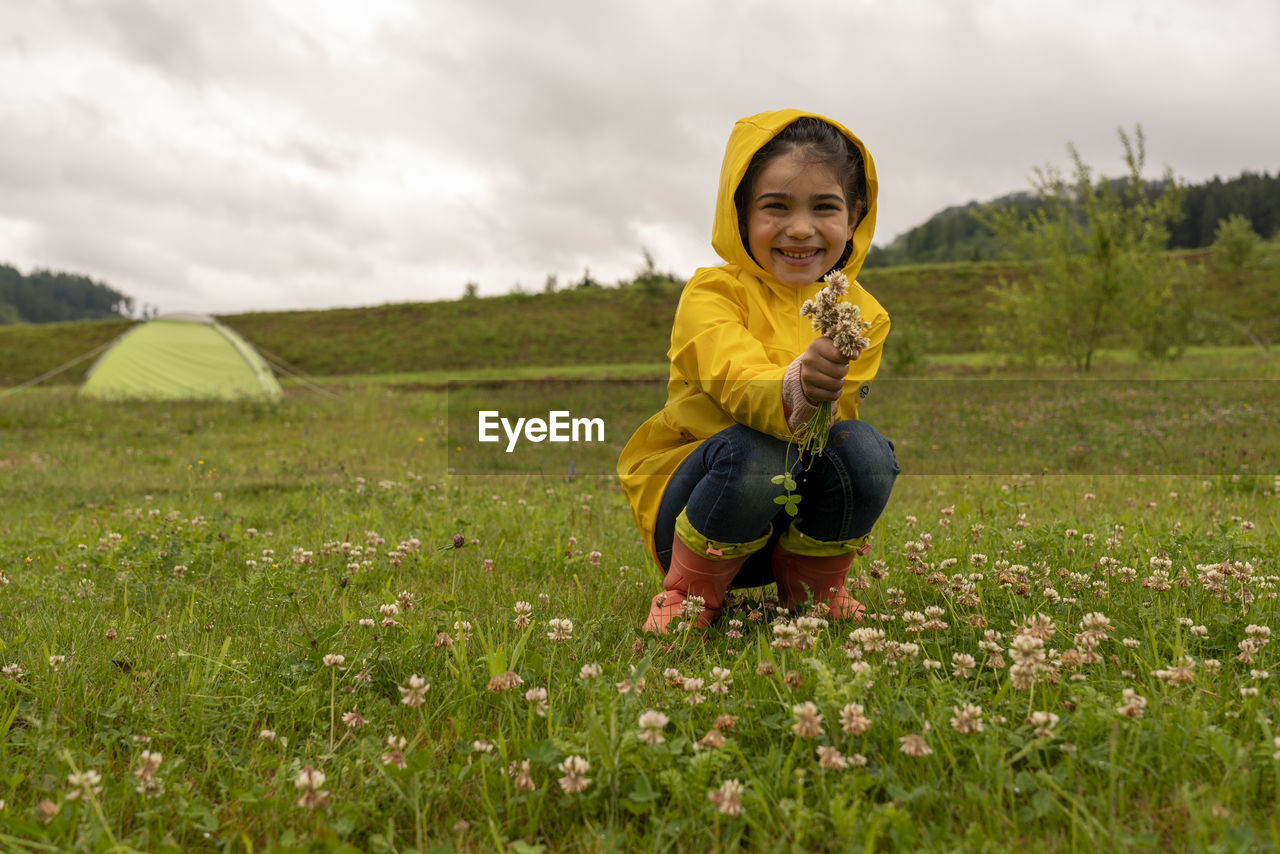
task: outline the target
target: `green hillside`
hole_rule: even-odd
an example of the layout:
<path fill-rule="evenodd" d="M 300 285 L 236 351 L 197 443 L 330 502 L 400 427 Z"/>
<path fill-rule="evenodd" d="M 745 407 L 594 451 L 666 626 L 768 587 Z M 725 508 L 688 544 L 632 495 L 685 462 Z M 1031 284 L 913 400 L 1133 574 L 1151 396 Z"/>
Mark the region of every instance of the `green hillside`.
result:
<path fill-rule="evenodd" d="M 676 285 L 587 289 L 350 309 L 238 314 L 220 318 L 268 355 L 312 376 L 599 364 L 653 363 L 664 361 L 680 287 Z M 870 269 L 859 280 L 890 310 L 898 334 L 891 336 L 887 364 L 892 371 L 895 342 L 907 341 L 909 332 L 927 331 L 931 354 L 977 352 L 988 318 L 986 289 L 1003 279 L 1018 280 L 1027 267 L 987 262 Z M 1239 344 L 1280 342 L 1280 268 L 1272 245 L 1272 262 L 1253 274 L 1228 276 L 1207 271 L 1200 330 L 1203 343 Z M 0 386 L 11 386 L 33 379 L 112 341 L 131 321 L 114 320 L 0 327 Z M 49 381 L 79 382 L 93 360 L 87 359 Z M 1194 264 L 1203 261 L 1203 252 L 1183 255 Z"/>

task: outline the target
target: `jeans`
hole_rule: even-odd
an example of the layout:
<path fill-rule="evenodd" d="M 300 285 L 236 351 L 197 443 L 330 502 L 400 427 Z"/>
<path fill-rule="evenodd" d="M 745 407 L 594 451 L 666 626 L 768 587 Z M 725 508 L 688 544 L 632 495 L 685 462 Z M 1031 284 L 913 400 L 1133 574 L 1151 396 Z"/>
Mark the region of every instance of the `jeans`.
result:
<path fill-rule="evenodd" d="M 833 424 L 824 453 L 801 459 L 795 446 L 737 423 L 703 442 L 679 467 L 667 485 L 659 511 L 655 533 L 656 552 L 665 572 L 669 567 L 677 517 L 683 509 L 694 528 L 709 539 L 727 543 L 750 543 L 771 530 L 770 544 L 750 557 L 734 579 L 734 587 L 762 586 L 773 582 L 768 553 L 793 521 L 804 535 L 826 543 L 866 536 L 883 511 L 899 471 L 892 443 L 864 421 L 848 420 Z M 786 492 L 783 485 L 773 483 L 771 479 L 784 472 L 788 463 L 800 500 L 798 517 L 791 518 L 774 499 Z"/>

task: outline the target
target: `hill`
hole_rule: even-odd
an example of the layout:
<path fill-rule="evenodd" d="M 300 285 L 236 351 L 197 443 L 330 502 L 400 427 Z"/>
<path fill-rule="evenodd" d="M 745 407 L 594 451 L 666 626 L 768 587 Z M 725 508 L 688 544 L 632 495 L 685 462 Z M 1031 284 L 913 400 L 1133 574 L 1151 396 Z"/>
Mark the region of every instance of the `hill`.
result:
<path fill-rule="evenodd" d="M 614 288 L 582 288 L 566 291 L 322 311 L 249 313 L 221 317 L 268 356 L 313 376 L 600 364 L 655 363 L 664 361 L 681 284 L 670 282 Z M 1026 275 L 1027 266 L 984 262 L 871 269 L 859 276 L 861 283 L 886 305 L 893 317 L 895 334 L 890 337 L 885 365 L 890 372 L 908 344 L 927 332 L 929 353 L 962 353 L 980 350 L 983 327 L 988 324 L 986 289 L 1004 279 L 1016 281 Z M 1280 342 L 1280 264 L 1273 244 L 1267 266 L 1247 276 L 1221 274 L 1207 267 L 1201 333 L 1207 343 L 1236 344 Z M 130 325 L 131 321 L 117 320 L 0 327 L 0 386 L 12 386 L 35 378 L 110 342 Z M 93 360 L 87 359 L 51 381 L 79 382 Z M 1206 253 L 1181 253 L 1191 263 L 1202 263 Z"/>
<path fill-rule="evenodd" d="M 1015 192 L 985 203 L 974 201 L 942 210 L 920 225 L 896 237 L 885 247 L 873 247 L 867 261 L 868 268 L 970 261 L 989 261 L 999 259 L 1001 250 L 990 231 L 974 215 L 986 207 L 1020 209 L 1025 216 L 1038 208 L 1037 198 L 1028 192 Z M 1181 218 L 1170 226 L 1169 250 L 1206 248 L 1213 242 L 1218 222 L 1234 214 L 1241 214 L 1249 219 L 1255 231 L 1264 238 L 1270 238 L 1280 231 L 1280 177 L 1246 172 L 1236 178 L 1224 181 L 1216 177 L 1211 181 L 1186 186 L 1183 193 Z M 1159 191 L 1164 184 L 1153 181 L 1149 186 L 1152 192 Z"/>

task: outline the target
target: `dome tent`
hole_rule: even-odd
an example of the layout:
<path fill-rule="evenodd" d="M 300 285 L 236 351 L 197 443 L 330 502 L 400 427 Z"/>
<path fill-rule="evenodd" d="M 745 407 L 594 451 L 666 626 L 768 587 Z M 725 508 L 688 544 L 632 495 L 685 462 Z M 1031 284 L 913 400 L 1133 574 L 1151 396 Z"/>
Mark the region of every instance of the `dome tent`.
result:
<path fill-rule="evenodd" d="M 176 314 L 156 318 L 135 326 L 118 338 L 91 368 L 79 393 L 86 397 L 105 400 L 275 400 L 282 396 L 282 390 L 268 366 L 252 346 L 231 329 L 211 317 L 191 314 Z"/>

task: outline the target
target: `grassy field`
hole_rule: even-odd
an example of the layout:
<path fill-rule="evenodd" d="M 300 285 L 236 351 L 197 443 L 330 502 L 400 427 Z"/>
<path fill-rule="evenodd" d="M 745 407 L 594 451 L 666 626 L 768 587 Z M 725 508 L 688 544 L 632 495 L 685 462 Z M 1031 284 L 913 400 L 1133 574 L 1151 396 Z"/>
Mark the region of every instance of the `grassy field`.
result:
<path fill-rule="evenodd" d="M 547 367 L 661 362 L 665 357 L 680 287 L 673 284 L 648 289 L 638 286 L 579 289 L 549 294 L 515 294 L 499 297 L 321 311 L 252 313 L 228 316 L 222 319 L 273 360 L 309 376 L 330 376 L 510 369 L 512 365 Z M 1003 280 L 1016 281 L 1026 278 L 1024 265 L 977 263 L 870 269 L 859 278 L 892 312 L 895 332 L 888 343 L 884 370 L 891 375 L 905 366 L 905 345 L 912 340 L 930 355 L 980 352 L 984 327 L 990 323 L 988 289 Z M 1267 244 L 1267 261 L 1252 272 L 1227 274 L 1207 267 L 1196 332 L 1199 343 L 1215 345 L 1273 344 L 1280 340 L 1280 314 L 1259 309 L 1273 304 L 1280 289 L 1280 244 Z M 129 326 L 128 320 L 0 327 L 0 387 L 15 386 L 55 370 L 109 344 Z M 48 381 L 54 383 L 79 383 L 94 360 L 88 357 Z M 1205 252 L 1180 253 L 1188 263 L 1204 264 Z"/>
<path fill-rule="evenodd" d="M 1270 850 L 1280 846 L 1280 756 L 1275 655 L 1280 509 L 1275 359 L 1243 350 L 1195 352 L 1172 367 L 1105 362 L 1090 381 L 1048 372 L 994 376 L 974 357 L 936 366 L 921 379 L 878 382 L 862 414 L 896 441 L 904 474 L 850 585 L 875 617 L 859 627 L 775 612 L 765 590 L 741 591 L 731 612 L 709 630 L 654 639 L 638 629 L 657 584 L 609 467 L 631 421 L 662 393 L 653 368 L 601 369 L 580 383 L 551 382 L 523 392 L 476 373 L 461 394 L 456 373 L 325 381 L 325 395 L 295 384 L 281 406 L 85 404 L 61 386 L 9 395 L 0 406 L 0 839 L 5 850 L 287 851 L 660 850 Z M 602 446 L 580 451 L 573 478 L 559 459 L 501 469 L 457 450 L 474 407 L 509 403 L 600 411 L 611 428 Z"/>

